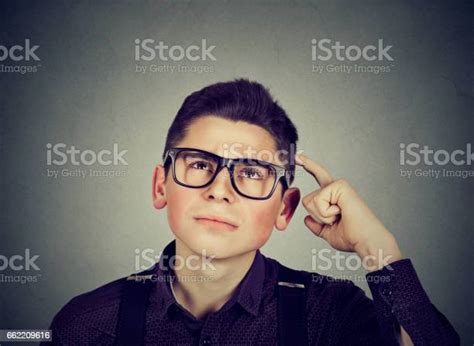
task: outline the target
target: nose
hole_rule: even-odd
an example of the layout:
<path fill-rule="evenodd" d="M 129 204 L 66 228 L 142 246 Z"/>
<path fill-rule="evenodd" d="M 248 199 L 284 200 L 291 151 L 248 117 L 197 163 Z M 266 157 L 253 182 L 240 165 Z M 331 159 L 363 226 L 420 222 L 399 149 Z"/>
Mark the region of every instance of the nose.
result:
<path fill-rule="evenodd" d="M 225 167 L 222 168 L 215 178 L 213 182 L 209 185 L 205 191 L 205 198 L 208 200 L 224 201 L 230 203 L 234 202 L 235 198 L 235 192 L 232 186 L 229 174 L 229 170 Z"/>

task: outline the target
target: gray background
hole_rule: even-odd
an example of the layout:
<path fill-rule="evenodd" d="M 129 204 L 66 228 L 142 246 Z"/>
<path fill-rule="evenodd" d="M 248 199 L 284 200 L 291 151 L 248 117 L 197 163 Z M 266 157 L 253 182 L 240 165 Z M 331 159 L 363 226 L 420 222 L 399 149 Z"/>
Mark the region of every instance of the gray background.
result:
<path fill-rule="evenodd" d="M 444 150 L 463 149 L 472 139 L 472 24 L 473 8 L 460 2 L 434 2 L 425 6 L 421 1 L 303 2 L 178 2 L 174 3 L 105 1 L 100 4 L 85 2 L 2 4 L 0 44 L 11 46 L 29 38 L 39 46 L 40 71 L 26 75 L 1 73 L 1 204 L 0 255 L 23 254 L 26 247 L 39 256 L 40 276 L 38 282 L 28 284 L 0 283 L 0 328 L 46 328 L 55 313 L 74 296 L 134 271 L 135 249 L 156 248 L 156 254 L 173 238 L 164 211 L 156 211 L 151 204 L 151 176 L 154 165 L 159 163 L 166 132 L 185 95 L 210 83 L 244 76 L 267 85 L 297 125 L 300 137 L 299 147 L 330 170 L 335 177 L 349 180 L 398 240 L 404 256 L 411 258 L 433 303 L 450 319 L 466 344 L 472 344 L 472 227 L 473 192 L 472 178 L 406 178 L 400 177 L 399 144 L 414 142 Z M 347 44 L 368 45 L 381 38 L 392 47 L 391 73 L 376 74 L 312 73 L 311 44 L 312 38 L 327 38 Z M 203 39 L 216 46 L 212 73 L 135 74 L 134 39 L 149 38 L 187 46 Z M 117 144 L 128 151 L 125 178 L 47 178 L 46 144 L 59 142 L 96 151 Z M 311 271 L 312 249 L 328 248 L 327 244 L 310 233 L 302 222 L 306 214 L 300 204 L 288 232 L 275 232 L 262 252 L 292 267 Z M 296 183 L 305 194 L 317 188 L 309 175 L 298 175 Z M 343 275 L 348 273 L 331 269 L 323 274 Z M 367 290 L 365 282 L 356 283 Z"/>

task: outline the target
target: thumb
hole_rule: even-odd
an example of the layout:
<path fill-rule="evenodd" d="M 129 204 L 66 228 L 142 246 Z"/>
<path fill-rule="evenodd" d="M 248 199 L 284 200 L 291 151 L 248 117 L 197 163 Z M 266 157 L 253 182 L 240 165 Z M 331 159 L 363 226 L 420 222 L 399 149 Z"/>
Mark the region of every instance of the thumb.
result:
<path fill-rule="evenodd" d="M 305 225 L 313 232 L 316 236 L 321 237 L 321 233 L 324 226 L 324 224 L 319 223 L 313 219 L 310 215 L 307 215 L 304 220 Z"/>

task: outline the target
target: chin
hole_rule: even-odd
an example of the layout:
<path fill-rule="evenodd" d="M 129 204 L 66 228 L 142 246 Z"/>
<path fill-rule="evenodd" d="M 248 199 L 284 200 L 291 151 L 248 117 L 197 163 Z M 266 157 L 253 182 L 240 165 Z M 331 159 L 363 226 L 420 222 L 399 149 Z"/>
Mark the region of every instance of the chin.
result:
<path fill-rule="evenodd" d="M 251 249 L 246 249 L 246 247 L 240 244 L 236 244 L 235 240 L 231 239 L 223 239 L 218 237 L 212 236 L 200 236 L 202 237 L 187 238 L 179 237 L 186 245 L 190 249 L 196 254 L 200 255 L 204 253 L 207 256 L 214 256 L 215 259 L 223 259 L 236 256 L 253 250 Z"/>

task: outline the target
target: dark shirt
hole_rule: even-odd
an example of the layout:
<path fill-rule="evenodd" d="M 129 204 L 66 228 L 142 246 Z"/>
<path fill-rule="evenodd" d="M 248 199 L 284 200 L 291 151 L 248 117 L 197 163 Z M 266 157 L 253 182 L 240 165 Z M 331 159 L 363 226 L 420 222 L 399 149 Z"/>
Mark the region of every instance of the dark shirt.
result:
<path fill-rule="evenodd" d="M 350 281 L 337 279 L 313 273 L 311 283 L 307 289 L 306 316 L 309 345 L 382 345 L 396 342 L 396 331 L 400 324 L 407 331 L 415 345 L 459 345 L 459 337 L 448 321 L 431 303 L 420 283 L 410 260 L 404 259 L 391 263 L 392 270 L 386 267 L 367 274 L 366 278 L 374 299 L 369 299 L 362 290 Z M 204 320 L 199 320 L 177 303 L 170 288 L 169 278 L 170 272 L 162 269 L 168 267 L 166 261 L 175 254 L 175 241 L 167 245 L 156 268 L 155 283 L 152 289 L 146 314 L 145 343 L 160 345 L 221 345 L 256 344 L 273 345 L 278 343 L 277 299 L 276 290 L 279 263 L 257 251 L 253 264 L 240 283 L 231 299 L 218 311 L 210 314 Z M 51 326 L 54 343 L 75 345 L 92 344 L 110 345 L 114 343 L 122 287 L 126 280 L 122 278 L 74 298 L 65 305 L 54 318 Z"/>

